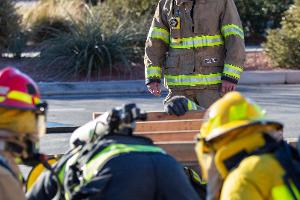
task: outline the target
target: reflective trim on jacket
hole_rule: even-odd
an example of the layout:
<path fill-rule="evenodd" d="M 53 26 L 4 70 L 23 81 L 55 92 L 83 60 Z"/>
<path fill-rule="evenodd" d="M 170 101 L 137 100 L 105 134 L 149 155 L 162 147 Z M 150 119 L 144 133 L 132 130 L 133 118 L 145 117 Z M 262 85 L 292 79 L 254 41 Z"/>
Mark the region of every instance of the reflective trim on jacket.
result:
<path fill-rule="evenodd" d="M 221 73 L 217 73 L 215 74 L 211 74 L 205 75 L 201 74 L 189 75 L 181 75 L 175 76 L 169 75 L 165 75 L 165 80 L 167 85 L 170 86 L 188 86 L 207 85 L 216 84 L 221 83 Z"/>
<path fill-rule="evenodd" d="M 110 144 L 102 150 L 94 155 L 81 169 L 82 171 L 82 177 L 78 179 L 83 181 L 82 182 L 82 183 L 76 185 L 72 185 L 72 189 L 77 190 L 79 190 L 80 186 L 80 184 L 86 183 L 93 179 L 104 166 L 107 162 L 116 156 L 122 154 L 134 152 L 161 153 L 165 154 L 165 151 L 160 148 L 160 147 L 148 145 L 142 145 L 120 144 Z M 64 183 L 65 175 L 70 168 L 69 167 L 76 162 L 77 158 L 78 158 L 78 154 L 76 154 L 71 158 L 69 159 L 59 172 L 59 180 L 63 185 Z M 70 199 L 70 194 L 66 192 L 65 197 L 66 199 Z M 66 191 L 70 191 L 70 189 L 68 190 L 64 190 Z"/>
<path fill-rule="evenodd" d="M 295 199 L 286 185 L 282 185 L 273 187 L 272 192 L 272 196 L 274 200 L 289 200 L 300 199 L 300 193 L 297 189 L 295 185 L 292 182 L 291 184 L 291 188 L 295 195 Z"/>
<path fill-rule="evenodd" d="M 224 0 L 220 1 L 214 0 L 195 0 L 193 5 L 193 0 L 160 0 L 157 7 L 146 42 L 144 64 L 145 62 L 145 75 L 146 83 L 159 80 L 168 75 L 176 76 L 187 75 L 206 75 L 214 73 L 221 73 L 221 78 L 227 80 L 237 83 L 243 70 L 245 55 L 244 34 L 239 16 L 233 0 Z M 189 85 L 188 87 L 214 86 L 220 84 L 220 82 L 209 82 L 203 84 Z M 151 73 L 148 67 L 159 66 L 162 70 Z M 168 69 L 171 62 L 171 67 L 176 68 L 176 72 L 170 74 Z M 182 84 L 174 84 L 169 87 L 182 87 Z M 174 55 L 174 50 L 178 50 L 175 54 Z M 215 67 L 219 67 L 217 71 Z M 164 81 L 167 83 L 171 81 Z"/>

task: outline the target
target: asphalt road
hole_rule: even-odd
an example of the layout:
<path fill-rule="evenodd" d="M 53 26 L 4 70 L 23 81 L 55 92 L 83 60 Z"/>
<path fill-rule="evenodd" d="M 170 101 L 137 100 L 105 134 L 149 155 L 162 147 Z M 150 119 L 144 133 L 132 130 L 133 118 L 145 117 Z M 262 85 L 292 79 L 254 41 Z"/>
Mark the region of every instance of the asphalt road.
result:
<path fill-rule="evenodd" d="M 131 94 L 119 96 L 117 94 L 113 96 L 105 96 L 101 95 L 93 96 L 60 96 L 45 98 L 49 104 L 49 110 L 48 121 L 53 122 L 72 125 L 81 125 L 92 119 L 92 112 L 97 111 L 103 112 L 109 110 L 115 106 L 119 106 L 125 103 L 129 103 L 134 102 L 144 110 L 147 111 L 162 111 L 163 109 L 162 102 L 166 94 L 165 94 L 160 97 L 155 97 L 149 94 Z M 300 85 L 262 85 L 260 86 L 239 86 L 238 90 L 258 103 L 266 110 L 268 118 L 280 121 L 285 124 L 284 135 L 286 137 L 296 137 L 300 136 Z M 42 139 L 41 146 L 44 151 L 48 153 L 60 153 L 64 151 L 68 148 L 68 141 L 70 134 L 50 134 Z"/>
<path fill-rule="evenodd" d="M 49 104 L 49 109 L 48 120 L 52 124 L 60 123 L 58 124 L 81 125 L 92 119 L 92 112 L 97 111 L 104 112 L 116 106 L 119 106 L 125 103 L 135 103 L 146 111 L 162 111 L 163 109 L 162 102 L 166 94 L 165 94 L 160 97 L 155 97 L 149 94 L 131 94 L 119 96 L 117 94 L 113 96 L 105 96 L 101 95 L 95 96 L 61 96 L 45 98 Z M 264 85 L 260 86 L 239 86 L 238 90 L 258 103 L 265 109 L 269 118 L 283 122 L 285 124 L 284 137 L 296 137 L 300 136 L 300 85 Z M 69 146 L 68 141 L 71 134 L 69 133 L 59 133 L 57 134 L 48 134 L 41 139 L 41 151 L 48 154 L 54 154 L 66 152 Z M 23 174 L 27 175 L 29 168 L 25 167 L 22 167 Z"/>

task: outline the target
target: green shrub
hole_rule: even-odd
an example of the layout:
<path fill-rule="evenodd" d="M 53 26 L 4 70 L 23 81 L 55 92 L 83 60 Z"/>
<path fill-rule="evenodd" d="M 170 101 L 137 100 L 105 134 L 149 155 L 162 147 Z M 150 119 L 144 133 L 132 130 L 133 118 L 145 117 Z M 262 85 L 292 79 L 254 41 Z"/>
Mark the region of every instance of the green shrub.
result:
<path fill-rule="evenodd" d="M 41 53 L 41 57 L 40 66 L 59 66 L 59 68 L 56 72 L 56 76 L 52 79 L 61 79 L 75 77 L 79 78 L 83 76 L 88 80 L 97 79 L 101 79 L 102 73 L 107 73 L 110 77 L 115 70 L 122 72 L 126 71 L 130 72 L 130 68 L 131 62 L 133 62 L 142 56 L 143 49 L 141 43 L 144 43 L 144 38 L 138 33 L 132 31 L 132 26 L 129 24 L 122 24 L 117 28 L 112 30 L 108 33 L 102 31 L 101 20 L 98 13 L 94 13 L 90 9 L 89 12 L 82 21 L 74 22 L 73 28 L 71 29 L 70 33 L 60 33 L 54 38 L 48 40 L 43 43 L 44 48 Z M 123 69 L 117 69 L 113 67 L 122 62 Z"/>
<path fill-rule="evenodd" d="M 252 42 L 256 43 L 260 43 L 265 37 L 266 33 L 266 29 L 272 28 L 277 28 L 280 26 L 280 22 L 282 18 L 283 12 L 287 10 L 289 6 L 294 0 L 235 0 L 236 5 L 238 9 L 245 31 L 246 43 Z"/>
<path fill-rule="evenodd" d="M 281 23 L 282 28 L 268 31 L 267 41 L 264 45 L 265 51 L 266 49 L 267 54 L 273 61 L 276 66 L 284 67 L 289 68 L 296 68 L 300 69 L 300 0 L 297 0 L 295 4 L 289 8 L 289 9 L 285 14 L 283 19 Z"/>
<path fill-rule="evenodd" d="M 19 17 L 14 6 L 14 5 L 11 0 L 1 0 L 0 13 L 0 49 L 7 48 L 11 39 L 13 38 L 13 36 L 19 32 L 20 32 L 19 19 Z"/>

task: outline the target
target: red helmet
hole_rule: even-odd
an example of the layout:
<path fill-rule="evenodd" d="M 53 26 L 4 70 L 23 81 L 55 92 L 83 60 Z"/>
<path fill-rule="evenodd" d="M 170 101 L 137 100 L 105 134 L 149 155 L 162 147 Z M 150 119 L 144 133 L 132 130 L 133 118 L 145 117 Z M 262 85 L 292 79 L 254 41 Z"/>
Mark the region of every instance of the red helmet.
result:
<path fill-rule="evenodd" d="M 0 71 L 0 106 L 10 108 L 17 108 L 27 110 L 34 110 L 38 109 L 37 105 L 41 103 L 40 100 L 40 93 L 36 83 L 29 77 L 27 75 L 12 67 L 6 67 Z"/>

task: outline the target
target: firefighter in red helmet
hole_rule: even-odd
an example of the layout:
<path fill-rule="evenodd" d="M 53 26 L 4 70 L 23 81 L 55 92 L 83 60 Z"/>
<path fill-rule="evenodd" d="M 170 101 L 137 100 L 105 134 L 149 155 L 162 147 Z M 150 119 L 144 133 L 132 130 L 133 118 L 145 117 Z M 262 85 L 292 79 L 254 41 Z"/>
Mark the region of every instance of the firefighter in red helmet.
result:
<path fill-rule="evenodd" d="M 45 113 L 48 105 L 40 100 L 40 93 L 36 83 L 29 77 L 15 68 L 9 67 L 0 70 L 0 184 L 1 198 L 6 199 L 25 199 L 25 195 L 22 189 L 22 183 L 23 179 L 17 164 L 28 161 L 30 159 L 38 155 L 38 148 L 39 136 L 45 133 Z"/>

